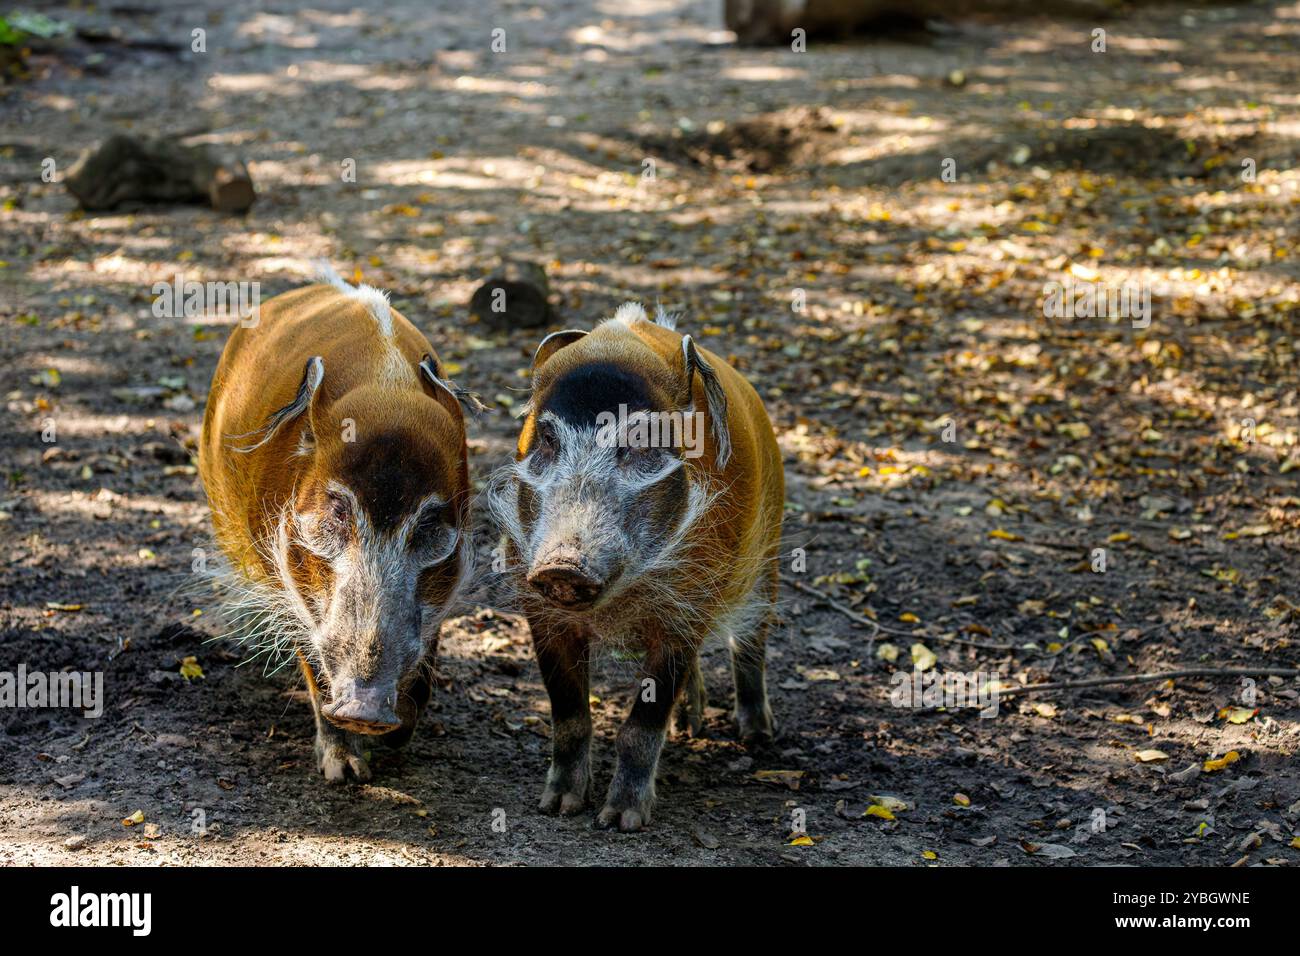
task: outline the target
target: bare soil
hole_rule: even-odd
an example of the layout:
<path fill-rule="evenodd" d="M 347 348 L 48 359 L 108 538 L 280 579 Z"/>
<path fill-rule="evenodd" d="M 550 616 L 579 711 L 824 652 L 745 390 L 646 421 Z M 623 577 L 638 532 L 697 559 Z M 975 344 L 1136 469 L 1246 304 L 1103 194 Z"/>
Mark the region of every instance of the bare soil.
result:
<path fill-rule="evenodd" d="M 1191 667 L 1300 667 L 1297 342 L 1300 5 L 1156 8 L 1109 22 L 1107 52 L 1091 52 L 1091 22 L 979 22 L 794 52 L 718 45 L 718 2 L 281 2 L 270 12 L 238 0 L 209 13 L 198 2 L 45 11 L 122 37 L 32 53 L 29 77 L 0 89 L 0 461 L 0 669 L 103 671 L 108 705 L 98 720 L 60 709 L 0 711 L 0 862 L 12 864 L 507 864 L 1294 865 L 1300 861 L 1300 683 L 1218 677 L 1064 691 L 1002 701 L 998 715 L 890 706 L 891 674 L 933 651 L 937 671 L 982 671 L 1021 684 Z M 548 753 L 548 707 L 523 623 L 503 608 L 490 573 L 443 638 L 442 688 L 410 748 L 373 754 L 374 783 L 331 789 L 313 767 L 311 716 L 296 674 L 265 675 L 220 641 L 218 611 L 191 572 L 196 550 L 211 548 L 204 494 L 188 463 L 228 318 L 157 319 L 151 287 L 179 272 L 199 281 L 260 281 L 263 298 L 301 284 L 317 256 L 382 288 L 496 411 L 471 436 L 476 480 L 507 458 L 536 331 L 493 333 L 467 320 L 470 292 L 504 252 L 545 263 L 563 326 L 588 327 L 627 298 L 661 302 L 753 380 L 766 401 L 787 460 L 789 549 L 804 548 L 807 568 L 786 573 L 886 627 L 879 632 L 788 588 L 768 670 L 781 737 L 769 751 L 745 752 L 730 735 L 726 651 L 707 652 L 708 733 L 668 741 L 652 828 L 625 836 L 535 812 Z M 60 184 L 41 182 L 42 158 L 65 170 L 80 149 L 120 128 L 151 135 L 195 132 L 246 157 L 261 196 L 247 219 L 181 206 L 82 215 Z M 1154 288 L 1148 328 L 1121 317 L 1045 318 L 1044 283 L 1069 279 Z M 628 663 L 610 660 L 596 681 L 598 787 L 609 780 L 613 735 L 630 699 Z M 906 803 L 890 820 L 863 812 L 880 795 Z M 813 845 L 790 845 L 801 810 Z M 189 52 L 191 30 L 206 29 L 206 53 Z M 489 50 L 494 27 L 506 29 L 507 52 Z M 181 677 L 183 658 L 195 657 L 203 677 Z"/>

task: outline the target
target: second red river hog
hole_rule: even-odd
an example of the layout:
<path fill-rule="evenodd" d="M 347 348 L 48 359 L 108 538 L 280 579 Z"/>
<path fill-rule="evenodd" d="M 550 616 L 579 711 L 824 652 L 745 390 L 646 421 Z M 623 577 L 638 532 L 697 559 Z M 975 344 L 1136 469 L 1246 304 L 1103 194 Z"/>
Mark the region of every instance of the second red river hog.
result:
<path fill-rule="evenodd" d="M 487 496 L 506 540 L 507 565 L 516 581 L 553 711 L 553 749 L 539 807 L 546 813 L 574 814 L 586 807 L 591 789 L 589 663 L 596 648 L 610 645 L 643 654 L 634 704 L 616 739 L 616 767 L 596 823 L 633 832 L 651 820 L 657 764 L 674 703 L 694 734 L 702 729 L 705 693 L 697 654 L 710 637 L 729 641 L 733 666 L 736 729 L 745 742 L 770 740 L 775 731 L 765 685 L 765 642 L 774 618 L 784 496 L 783 464 L 771 424 L 755 388 L 724 361 L 674 329 L 674 319 L 661 313 L 652 322 L 640 305 L 629 302 L 591 332 L 561 331 L 543 340 L 533 359 L 532 387 L 514 462 L 495 475 Z"/>
<path fill-rule="evenodd" d="M 311 697 L 317 724 L 316 756 L 320 770 L 330 782 L 370 778 L 365 741 L 377 737 L 395 746 L 408 740 L 430 696 L 439 628 L 468 570 L 470 493 L 462 400 L 471 400 L 448 380 L 429 341 L 373 287 L 349 285 L 326 267 L 321 283 L 280 295 L 262 304 L 256 323 L 233 331 L 214 375 L 204 421 L 199 463 L 219 547 L 229 561 L 230 619 L 239 636 L 276 661 L 299 661 Z"/>

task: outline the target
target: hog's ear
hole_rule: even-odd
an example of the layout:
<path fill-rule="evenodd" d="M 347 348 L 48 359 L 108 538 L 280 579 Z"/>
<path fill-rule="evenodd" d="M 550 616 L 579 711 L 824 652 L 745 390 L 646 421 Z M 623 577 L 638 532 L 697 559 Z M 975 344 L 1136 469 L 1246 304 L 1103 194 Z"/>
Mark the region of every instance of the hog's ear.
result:
<path fill-rule="evenodd" d="M 690 335 L 684 335 L 682 341 L 682 348 L 684 363 L 685 391 L 689 402 L 693 393 L 694 378 L 698 373 L 705 395 L 710 423 L 716 449 L 716 465 L 719 470 L 724 469 L 730 459 L 732 450 L 728 420 L 728 401 L 723 385 L 714 368 L 703 358 Z"/>
<path fill-rule="evenodd" d="M 428 385 L 431 395 L 444 406 L 453 417 L 464 417 L 464 412 L 478 418 L 489 409 L 481 403 L 476 393 L 458 386 L 446 376 L 440 362 L 431 355 L 425 354 L 419 364 L 421 374 Z"/>
<path fill-rule="evenodd" d="M 549 334 L 544 338 L 537 348 L 533 357 L 532 368 L 534 373 L 543 366 L 548 359 L 561 349 L 579 340 L 588 334 L 584 330 L 565 330 Z"/>
<path fill-rule="evenodd" d="M 248 443 L 230 446 L 232 450 L 241 453 L 248 453 L 268 443 L 286 423 L 293 421 L 309 410 L 313 399 L 323 380 L 324 364 L 321 356 L 312 356 L 306 364 L 303 377 L 293 400 L 287 405 L 274 412 L 260 428 L 242 435 L 228 436 L 232 441 Z M 303 441 L 309 445 L 312 439 L 311 434 L 304 434 Z"/>

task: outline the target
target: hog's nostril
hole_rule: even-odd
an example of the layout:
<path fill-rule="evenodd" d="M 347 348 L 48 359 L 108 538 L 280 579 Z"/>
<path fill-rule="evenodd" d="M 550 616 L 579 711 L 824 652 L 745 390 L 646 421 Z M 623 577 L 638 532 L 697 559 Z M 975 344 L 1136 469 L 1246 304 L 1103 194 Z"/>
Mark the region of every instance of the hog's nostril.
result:
<path fill-rule="evenodd" d="M 576 567 L 568 565 L 553 565 L 539 569 L 528 576 L 529 585 L 552 603 L 567 608 L 584 608 L 594 604 L 604 588 L 604 583 Z"/>

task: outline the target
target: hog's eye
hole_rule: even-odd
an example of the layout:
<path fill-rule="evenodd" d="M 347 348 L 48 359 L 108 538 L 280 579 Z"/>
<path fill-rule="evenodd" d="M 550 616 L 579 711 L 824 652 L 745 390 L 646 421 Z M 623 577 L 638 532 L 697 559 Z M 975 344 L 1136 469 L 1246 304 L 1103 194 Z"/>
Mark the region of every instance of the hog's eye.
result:
<path fill-rule="evenodd" d="M 556 459 L 560 451 L 560 445 L 558 436 L 552 424 L 546 421 L 539 423 L 537 431 L 537 439 L 533 453 L 530 457 L 529 467 L 535 474 L 539 474 Z"/>
<path fill-rule="evenodd" d="M 350 506 L 346 499 L 339 495 L 329 495 L 327 501 L 326 518 L 330 523 L 345 524 L 350 517 Z"/>
<path fill-rule="evenodd" d="M 425 569 L 442 562 L 453 554 L 460 535 L 455 525 L 455 514 L 449 503 L 426 505 L 410 535 L 408 546 L 411 552 Z"/>
<path fill-rule="evenodd" d="M 346 541 L 350 531 L 352 514 L 350 503 L 341 495 L 329 494 L 319 520 L 316 524 L 316 533 L 314 537 L 323 545 L 327 546 L 332 543 L 340 543 Z"/>
<path fill-rule="evenodd" d="M 558 454 L 560 446 L 558 437 L 553 426 L 548 422 L 543 422 L 540 427 L 539 432 L 539 448 L 544 452 L 551 455 Z"/>
<path fill-rule="evenodd" d="M 332 493 L 327 495 L 320 508 L 295 517 L 298 541 L 321 558 L 332 559 L 342 552 L 351 536 L 352 522 L 351 504 L 346 498 Z"/>
<path fill-rule="evenodd" d="M 664 449 L 656 447 L 619 446 L 616 455 L 619 466 L 632 471 L 649 474 L 659 471 L 664 465 L 666 454 Z"/>
<path fill-rule="evenodd" d="M 411 539 L 414 544 L 429 536 L 437 534 L 450 525 L 450 507 L 446 504 L 426 506 L 411 534 Z"/>

